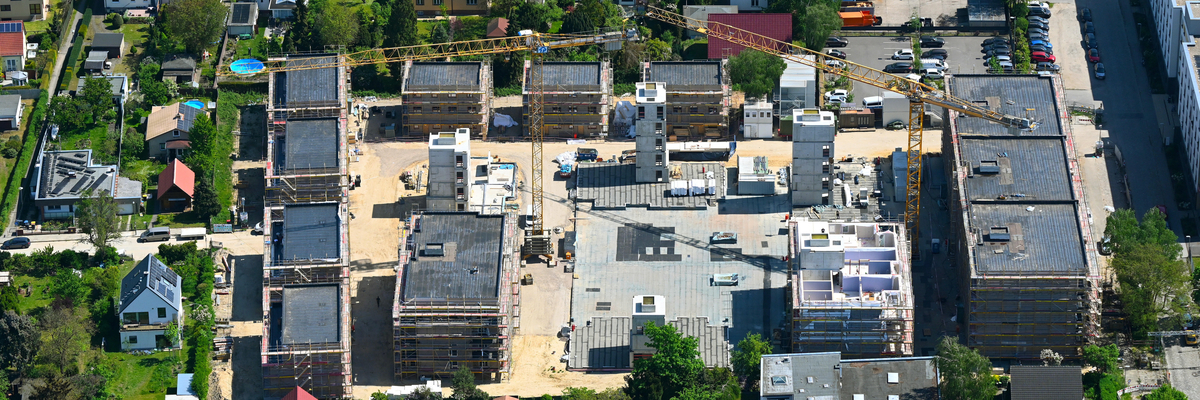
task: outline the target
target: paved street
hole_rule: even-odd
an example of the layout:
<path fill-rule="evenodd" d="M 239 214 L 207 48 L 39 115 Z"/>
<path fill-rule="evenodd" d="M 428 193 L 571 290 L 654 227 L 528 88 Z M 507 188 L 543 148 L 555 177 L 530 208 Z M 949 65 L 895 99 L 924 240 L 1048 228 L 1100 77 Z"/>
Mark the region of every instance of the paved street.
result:
<path fill-rule="evenodd" d="M 249 230 L 227 234 L 209 234 L 206 240 L 196 242 L 199 248 L 208 248 L 211 243 L 218 242 L 235 254 L 261 254 L 263 247 L 262 236 L 250 235 Z M 63 234 L 61 235 L 43 235 L 29 236 L 33 245 L 28 249 L 6 250 L 15 253 L 27 254 L 47 247 L 52 247 L 57 251 L 68 249 L 84 252 L 94 253 L 95 248 L 86 242 L 84 234 Z M 165 243 L 178 244 L 183 242 L 174 238 L 166 242 L 137 243 L 137 238 L 143 231 L 123 232 L 123 236 L 110 244 L 120 252 L 128 254 L 135 259 L 140 259 L 149 254 L 157 254 L 158 246 Z"/>
<path fill-rule="evenodd" d="M 912 62 L 908 60 L 892 60 L 891 56 L 898 50 L 911 48 L 909 36 L 891 36 L 889 37 L 848 37 L 849 44 L 846 48 L 836 48 L 846 52 L 850 61 L 881 70 L 889 64 L 897 62 Z M 946 44 L 941 48 L 948 51 L 949 56 L 947 60 L 952 74 L 981 74 L 986 72 L 986 68 L 983 64 L 980 44 L 989 36 L 979 37 L 945 37 Z M 854 82 L 853 91 L 855 102 L 860 104 L 863 98 L 873 96 L 881 96 L 884 90 L 865 83 Z"/>
<path fill-rule="evenodd" d="M 1180 338 L 1166 338 L 1168 346 L 1164 351 L 1170 381 L 1173 386 L 1187 394 L 1189 398 L 1195 399 L 1200 398 L 1200 348 L 1193 346 L 1182 346 Z"/>

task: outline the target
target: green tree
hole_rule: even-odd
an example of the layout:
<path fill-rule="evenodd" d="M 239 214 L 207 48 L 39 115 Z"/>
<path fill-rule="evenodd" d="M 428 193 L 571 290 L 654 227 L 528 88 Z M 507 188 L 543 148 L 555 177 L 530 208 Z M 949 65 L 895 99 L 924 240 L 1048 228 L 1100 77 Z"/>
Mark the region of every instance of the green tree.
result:
<path fill-rule="evenodd" d="M 157 80 L 152 80 L 148 81 L 143 81 L 140 85 L 140 91 L 143 96 L 143 100 L 147 106 L 158 106 L 166 104 L 170 99 L 170 95 L 165 84 L 161 81 Z"/>
<path fill-rule="evenodd" d="M 359 20 L 353 8 L 345 4 L 338 3 L 334 0 L 328 0 L 320 2 L 314 2 L 315 15 L 314 26 L 317 39 L 321 46 L 348 46 L 356 42 L 360 30 Z"/>
<path fill-rule="evenodd" d="M 940 386 L 943 397 L 949 400 L 988 400 L 993 399 L 996 389 L 990 361 L 976 351 L 960 344 L 953 337 L 944 337 L 937 347 L 937 366 L 942 375 Z"/>
<path fill-rule="evenodd" d="M 486 400 L 490 399 L 490 395 L 486 392 L 477 388 L 474 375 L 466 366 L 460 366 L 452 378 L 452 385 L 453 393 L 452 398 L 456 400 Z"/>
<path fill-rule="evenodd" d="M 383 392 L 379 391 L 372 393 L 371 396 L 370 400 L 389 400 L 389 398 L 387 394 Z"/>
<path fill-rule="evenodd" d="M 744 92 L 747 98 L 757 98 L 771 93 L 775 86 L 776 82 L 780 77 L 787 65 L 782 58 L 751 49 L 747 49 L 735 56 L 731 57 L 729 64 L 729 74 L 735 89 Z"/>
<path fill-rule="evenodd" d="M 563 390 L 562 395 L 562 400 L 630 400 L 629 396 L 625 394 L 621 389 L 609 388 L 601 392 L 597 392 L 592 389 L 580 387 L 569 387 Z"/>
<path fill-rule="evenodd" d="M 506 33 L 510 36 L 517 36 L 517 32 L 528 29 L 540 32 L 544 32 L 549 28 L 548 24 L 550 17 L 550 7 L 545 4 L 541 4 L 533 2 L 522 2 L 515 10 Z"/>
<path fill-rule="evenodd" d="M 187 157 L 186 164 L 196 171 L 213 171 L 217 166 L 218 158 L 223 156 L 220 152 L 223 146 L 215 126 L 210 118 L 204 113 L 200 113 L 195 118 L 189 134 L 191 145 L 191 151 Z"/>
<path fill-rule="evenodd" d="M 1192 289 L 1187 264 L 1178 258 L 1182 248 L 1178 243 L 1178 238 L 1166 225 L 1165 216 L 1155 207 L 1144 214 L 1140 225 L 1131 210 L 1118 210 L 1108 216 L 1105 234 L 1110 238 L 1113 250 L 1112 268 L 1120 285 L 1120 294 L 1125 312 L 1134 328 L 1135 337 L 1143 337 L 1145 332 L 1177 326 L 1181 323 L 1182 316 L 1195 310 L 1195 303 L 1183 300 L 1190 297 Z M 1162 326 L 1164 322 L 1169 326 Z"/>
<path fill-rule="evenodd" d="M 0 313 L 10 310 L 18 313 L 20 312 L 19 305 L 19 296 L 17 292 L 17 288 L 14 286 L 7 286 L 5 287 L 0 287 Z"/>
<path fill-rule="evenodd" d="M 85 241 L 93 246 L 97 251 L 108 246 L 111 241 L 119 238 L 121 233 L 120 222 L 117 216 L 118 205 L 108 191 L 93 192 L 89 190 L 81 194 L 81 199 L 77 202 L 76 211 L 77 222 L 82 231 L 86 234 Z"/>
<path fill-rule="evenodd" d="M 225 29 L 225 24 L 228 8 L 218 0 L 176 0 L 164 6 L 162 12 L 165 19 L 165 25 L 172 38 L 182 43 L 187 52 L 199 55 L 212 43 L 218 40 Z"/>
<path fill-rule="evenodd" d="M 626 394 L 635 399 L 653 398 L 658 399 L 672 399 L 686 388 L 695 384 L 705 364 L 699 357 L 698 344 L 696 337 L 684 337 L 673 326 L 667 325 L 659 326 L 650 321 L 644 328 L 644 333 L 649 339 L 648 346 L 656 349 L 656 353 L 647 358 L 634 359 L 633 372 L 626 378 Z"/>
<path fill-rule="evenodd" d="M 90 288 L 86 286 L 82 277 L 76 275 L 76 270 L 68 268 L 58 271 L 51 282 L 50 288 L 50 292 L 55 298 L 77 306 L 83 305 L 91 292 Z"/>
<path fill-rule="evenodd" d="M 800 11 L 793 12 L 793 19 L 799 21 L 801 25 L 793 25 L 793 31 L 794 38 L 798 38 L 808 45 L 809 49 L 816 51 L 822 50 L 826 39 L 835 31 L 841 28 L 843 22 L 838 13 L 838 8 L 825 3 L 816 3 L 806 7 L 800 15 L 796 16 Z"/>
<path fill-rule="evenodd" d="M 54 367 L 61 374 L 75 375 L 79 373 L 81 366 L 79 361 L 89 348 L 93 325 L 87 313 L 81 308 L 62 307 L 53 309 L 44 313 L 38 321 L 38 326 L 41 333 L 41 348 L 37 355 L 38 360 Z"/>
<path fill-rule="evenodd" d="M 85 104 L 87 104 L 93 115 L 93 120 L 98 121 L 108 118 L 114 112 L 114 104 L 111 86 L 107 79 L 89 76 L 85 80 L 85 84 L 79 96 Z"/>
<path fill-rule="evenodd" d="M 435 393 L 425 386 L 418 388 L 407 396 L 407 400 L 437 400 L 442 398 L 440 393 Z"/>
<path fill-rule="evenodd" d="M 1156 389 L 1150 393 L 1142 397 L 1142 400 L 1187 400 L 1188 396 L 1182 392 L 1168 385 L 1165 385 Z"/>
<path fill-rule="evenodd" d="M 55 96 L 51 101 L 49 106 L 50 116 L 50 121 L 58 126 L 65 131 L 77 130 L 91 124 L 91 113 L 87 106 L 81 99 L 70 96 Z"/>
<path fill-rule="evenodd" d="M 218 195 L 211 182 L 211 174 L 206 173 L 197 181 L 193 204 L 194 210 L 200 215 L 206 218 L 210 218 L 218 214 L 222 209 Z"/>
<path fill-rule="evenodd" d="M 1120 350 L 1116 344 L 1110 344 L 1106 346 L 1098 346 L 1093 344 L 1083 347 L 1083 361 L 1089 365 L 1093 366 L 1103 373 L 1111 373 L 1119 371 L 1119 362 Z"/>
<path fill-rule="evenodd" d="M 756 381 L 759 379 L 761 358 L 764 355 L 773 353 L 773 349 L 770 343 L 763 340 L 760 334 L 756 333 L 748 335 L 740 341 L 738 343 L 732 355 L 732 363 L 734 372 L 739 376 L 745 378 L 749 381 Z"/>
<path fill-rule="evenodd" d="M 6 371 L 11 368 L 15 370 L 18 376 L 22 376 L 27 369 L 32 363 L 39 350 L 41 344 L 40 333 L 32 318 L 27 315 L 20 315 L 11 309 L 0 314 L 0 375 L 6 375 Z"/>
<path fill-rule="evenodd" d="M 577 17 L 583 17 L 587 19 L 587 26 L 593 27 L 587 30 L 575 31 L 573 32 L 585 32 L 599 27 L 606 26 L 609 10 L 606 5 L 612 2 L 597 0 L 582 0 L 575 4 L 574 11 L 568 14 L 568 18 L 572 14 L 579 13 Z M 562 28 L 566 28 L 566 19 Z"/>
<path fill-rule="evenodd" d="M 431 35 L 430 40 L 431 43 L 447 43 L 452 41 L 452 36 L 450 31 L 447 27 L 447 24 L 439 23 L 435 23 L 431 31 Z"/>

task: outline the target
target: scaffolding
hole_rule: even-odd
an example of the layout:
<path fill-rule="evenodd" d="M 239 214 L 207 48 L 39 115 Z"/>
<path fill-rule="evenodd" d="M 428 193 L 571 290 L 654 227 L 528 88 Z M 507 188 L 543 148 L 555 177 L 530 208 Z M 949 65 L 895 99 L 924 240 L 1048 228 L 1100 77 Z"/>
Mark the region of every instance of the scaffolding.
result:
<path fill-rule="evenodd" d="M 789 263 L 791 317 L 790 331 L 791 353 L 837 352 L 859 358 L 911 356 L 914 352 L 914 304 L 905 232 L 901 225 L 894 223 L 870 223 L 810 222 L 802 218 L 789 221 L 791 259 Z M 868 277 L 887 285 L 883 287 L 858 286 Z M 879 259 L 856 259 L 852 257 L 865 257 L 873 253 L 887 255 Z M 802 249 L 814 251 L 803 255 Z"/>
<path fill-rule="evenodd" d="M 728 58 L 720 61 L 721 86 L 717 87 L 684 87 L 666 84 L 667 96 L 665 115 L 665 120 L 669 127 L 668 139 L 672 141 L 681 140 L 696 140 L 725 139 L 729 138 L 729 120 L 731 104 L 731 92 L 729 82 Z M 642 78 L 647 81 L 657 80 L 662 81 L 664 77 L 656 77 L 651 75 L 652 62 L 644 62 Z"/>
<path fill-rule="evenodd" d="M 260 351 L 264 393 L 265 398 L 281 398 L 298 386 L 320 399 L 347 399 L 353 396 L 350 342 L 351 329 L 350 306 L 348 224 L 348 195 L 346 126 L 345 99 L 345 71 L 339 68 L 336 74 L 337 103 L 325 102 L 308 106 L 299 102 L 292 102 L 284 106 L 277 105 L 276 74 L 270 74 L 267 110 L 267 159 L 263 230 L 264 246 L 263 269 L 263 333 Z M 284 289 L 316 285 L 338 285 L 337 311 L 338 321 L 335 341 L 294 343 L 284 342 L 281 331 L 283 324 L 282 310 Z M 338 252 L 321 258 L 299 260 L 285 259 L 279 252 L 277 230 L 283 228 L 286 206 L 323 203 L 336 205 L 338 220 L 336 238 L 328 238 L 338 241 Z M 278 160 L 283 156 L 281 142 L 285 138 L 288 121 L 311 118 L 338 118 L 337 164 L 325 167 L 280 170 Z"/>
<path fill-rule="evenodd" d="M 394 374 L 397 379 L 416 379 L 422 377 L 451 377 L 461 366 L 470 369 L 479 380 L 500 381 L 507 379 L 511 370 L 510 363 L 512 340 L 519 322 L 519 285 L 516 277 L 515 264 L 517 247 L 513 232 L 516 232 L 516 215 L 508 212 L 505 216 L 500 263 L 500 284 L 497 298 L 446 299 L 404 298 L 405 274 L 413 255 L 415 240 L 413 236 L 421 222 L 422 214 L 410 216 L 401 228 L 400 255 L 393 306 L 393 322 Z"/>
<path fill-rule="evenodd" d="M 993 277 L 977 277 L 971 278 L 968 325 L 970 346 L 979 349 L 982 353 L 1004 358 L 1027 359 L 1039 358 L 1042 349 L 1051 349 L 1068 358 L 1080 357 L 1080 349 L 1100 333 L 1100 292 L 1096 281 L 1087 277 Z"/>
<path fill-rule="evenodd" d="M 465 76 L 457 75 L 453 77 L 464 80 L 434 85 L 424 85 L 420 88 L 409 88 L 409 78 L 415 75 L 412 71 L 414 62 L 408 60 L 405 64 L 400 112 L 399 133 L 395 139 L 418 136 L 424 139 L 429 132 L 444 132 L 464 128 L 470 129 L 474 138 L 486 139 L 488 131 L 488 118 L 491 114 L 491 102 L 492 80 L 491 63 L 481 61 L 478 75 Z"/>

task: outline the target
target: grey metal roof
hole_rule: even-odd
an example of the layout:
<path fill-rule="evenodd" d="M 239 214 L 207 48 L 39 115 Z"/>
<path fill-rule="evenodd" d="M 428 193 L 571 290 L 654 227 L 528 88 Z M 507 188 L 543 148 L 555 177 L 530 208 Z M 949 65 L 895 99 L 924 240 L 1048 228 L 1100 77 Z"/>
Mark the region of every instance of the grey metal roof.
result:
<path fill-rule="evenodd" d="M 573 369 L 612 370 L 624 370 L 631 369 L 630 361 L 631 331 L 634 325 L 631 317 L 594 317 L 585 323 L 577 326 L 570 339 L 568 366 Z M 726 367 L 730 365 L 729 343 L 724 334 L 724 326 L 712 325 L 707 317 L 682 317 L 667 322 L 684 336 L 697 338 L 700 355 L 707 367 Z"/>
<path fill-rule="evenodd" d="M 972 203 L 969 212 L 969 224 L 975 231 L 969 239 L 975 243 L 975 273 L 981 275 L 1081 275 L 1087 273 L 1087 269 L 1076 206 L 1071 204 L 1006 203 L 996 204 Z M 985 237 L 995 226 L 1008 228 L 1009 240 L 989 239 Z"/>
<path fill-rule="evenodd" d="M 309 106 L 337 106 L 339 101 L 338 94 L 339 86 L 337 68 L 320 68 L 277 73 L 276 78 L 277 107 L 298 108 Z M 316 64 L 321 65 L 336 64 L 336 57 L 326 56 L 318 56 L 314 57 L 288 57 L 288 65 Z M 281 87 L 287 89 L 280 94 Z"/>
<path fill-rule="evenodd" d="M 593 208 L 614 208 L 637 207 L 662 208 L 707 208 L 709 199 L 717 199 L 726 197 L 727 168 L 722 163 L 680 163 L 683 180 L 700 179 L 705 177 L 705 172 L 713 172 L 718 194 L 710 196 L 669 196 L 670 182 L 648 183 L 637 183 L 635 179 L 635 164 L 596 163 L 577 163 L 577 199 L 581 201 L 593 201 Z"/>
<path fill-rule="evenodd" d="M 288 120 L 286 127 L 286 135 L 282 139 L 284 151 L 279 154 L 278 161 L 281 169 L 290 170 L 316 168 L 329 168 L 338 166 L 338 119 L 333 118 L 325 119 L 299 120 Z"/>
<path fill-rule="evenodd" d="M 0 117 L 7 117 L 11 118 L 19 115 L 21 104 L 21 99 L 20 95 L 0 95 Z"/>
<path fill-rule="evenodd" d="M 327 285 L 284 287 L 282 298 L 282 333 L 281 340 L 282 344 L 297 343 L 330 343 L 339 341 L 339 328 L 340 324 L 339 311 L 340 297 L 339 286 L 335 284 Z"/>
<path fill-rule="evenodd" d="M 195 69 L 196 65 L 194 58 L 184 55 L 175 55 L 169 60 L 163 63 L 161 67 L 161 71 L 178 70 L 185 70 L 190 72 Z"/>
<path fill-rule="evenodd" d="M 91 165 L 91 150 L 72 150 L 70 151 L 53 151 L 44 153 L 37 172 L 39 179 L 36 189 L 37 199 L 68 198 L 78 198 L 86 191 L 109 191 L 112 195 L 116 174 L 116 166 Z"/>
<path fill-rule="evenodd" d="M 101 48 L 119 48 L 123 43 L 124 33 L 97 33 L 94 37 L 92 45 L 92 49 Z"/>
<path fill-rule="evenodd" d="M 154 256 L 150 253 L 127 274 L 123 277 L 121 285 L 120 306 L 118 314 L 122 313 L 141 293 L 148 289 L 178 311 L 181 305 L 180 277 Z"/>
<path fill-rule="evenodd" d="M 233 4 L 229 19 L 227 25 L 253 25 L 257 16 L 257 3 L 249 2 L 239 2 Z"/>
<path fill-rule="evenodd" d="M 1009 200 L 1020 201 L 1074 200 L 1070 184 L 1064 144 L 1061 138 L 1051 137 L 1026 138 L 991 137 L 981 139 L 965 138 L 961 140 L 962 155 L 974 173 L 966 181 L 966 188 L 970 200 L 995 200 L 1004 195 Z M 991 174 L 978 171 L 982 161 L 999 166 L 1000 173 Z"/>
<path fill-rule="evenodd" d="M 483 64 L 479 62 L 414 62 L 407 73 L 405 86 L 407 91 L 465 91 L 476 92 L 482 90 L 480 83 L 480 75 Z"/>
<path fill-rule="evenodd" d="M 340 257 L 340 240 L 338 208 L 337 204 L 319 204 L 315 205 L 285 205 L 282 238 L 282 249 L 278 254 L 281 259 L 290 260 L 336 259 Z"/>
<path fill-rule="evenodd" d="M 113 196 L 118 199 L 129 198 L 140 198 L 142 191 L 142 182 L 129 179 L 122 176 L 118 176 L 116 187 L 116 192 Z"/>
<path fill-rule="evenodd" d="M 1011 382 L 1010 387 L 1010 400 L 1075 400 L 1083 398 L 1082 375 L 1080 366 L 1014 366 L 1010 367 Z"/>
<path fill-rule="evenodd" d="M 545 62 L 543 66 L 543 82 L 545 91 L 564 91 L 597 92 L 601 91 L 601 62 Z M 525 90 L 529 91 L 530 74 L 526 73 L 524 82 Z"/>
<path fill-rule="evenodd" d="M 415 252 L 412 261 L 405 271 L 402 296 L 406 300 L 426 298 L 437 299 L 489 299 L 493 300 L 499 298 L 502 240 L 505 236 L 503 215 L 483 215 L 472 213 L 426 213 L 420 219 L 420 230 L 414 233 Z M 444 255 L 437 256 L 427 251 L 439 245 Z"/>
<path fill-rule="evenodd" d="M 686 62 L 650 62 L 649 75 L 643 80 L 654 82 L 664 82 L 668 92 L 694 91 L 710 91 L 721 90 L 723 84 L 721 66 L 721 61 L 688 61 Z"/>
<path fill-rule="evenodd" d="M 863 393 L 866 399 L 887 399 L 889 395 L 896 395 L 905 400 L 938 400 L 938 371 L 936 367 L 935 357 L 909 357 L 905 358 L 888 358 L 841 361 L 841 391 L 845 397 Z M 898 383 L 888 383 L 889 373 L 898 373 Z"/>
<path fill-rule="evenodd" d="M 1055 94 L 1052 80 L 1034 75 L 954 75 L 947 86 L 953 95 L 992 110 L 1015 116 L 1032 118 L 1042 125 L 1032 132 L 1021 132 L 1022 136 L 1062 136 Z M 960 117 L 952 121 L 956 126 L 960 135 L 1012 136 L 1006 127 L 977 117 Z"/>
<path fill-rule="evenodd" d="M 761 369 L 760 393 L 764 396 L 791 396 L 803 399 L 811 398 L 820 399 L 838 399 L 840 391 L 839 372 L 835 367 L 840 363 L 840 353 L 834 352 L 787 354 L 764 355 L 761 360 Z"/>

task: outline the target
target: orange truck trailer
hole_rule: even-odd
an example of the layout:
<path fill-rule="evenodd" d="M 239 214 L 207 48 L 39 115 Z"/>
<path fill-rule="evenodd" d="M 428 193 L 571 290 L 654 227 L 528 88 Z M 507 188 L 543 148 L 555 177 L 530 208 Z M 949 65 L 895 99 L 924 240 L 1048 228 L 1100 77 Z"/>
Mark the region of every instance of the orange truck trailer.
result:
<path fill-rule="evenodd" d="M 882 25 L 882 17 L 874 16 L 871 12 L 865 11 L 854 11 L 852 12 L 839 12 L 840 17 L 842 18 L 844 27 L 864 27 Z"/>

